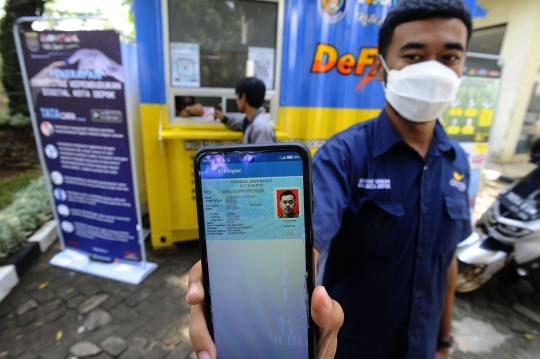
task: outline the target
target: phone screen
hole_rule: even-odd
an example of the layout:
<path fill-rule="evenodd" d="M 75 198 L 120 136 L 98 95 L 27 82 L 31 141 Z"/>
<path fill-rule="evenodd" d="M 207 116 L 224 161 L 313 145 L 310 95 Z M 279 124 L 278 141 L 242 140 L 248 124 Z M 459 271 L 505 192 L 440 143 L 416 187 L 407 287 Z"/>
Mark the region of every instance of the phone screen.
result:
<path fill-rule="evenodd" d="M 202 157 L 199 162 L 206 253 L 208 282 L 210 294 L 210 311 L 214 340 L 219 358 L 309 358 L 309 327 L 308 272 L 306 262 L 306 207 L 311 211 L 311 203 L 305 207 L 305 191 L 311 191 L 304 186 L 304 158 L 296 151 L 278 152 L 274 151 L 255 153 L 238 152 L 208 155 Z"/>

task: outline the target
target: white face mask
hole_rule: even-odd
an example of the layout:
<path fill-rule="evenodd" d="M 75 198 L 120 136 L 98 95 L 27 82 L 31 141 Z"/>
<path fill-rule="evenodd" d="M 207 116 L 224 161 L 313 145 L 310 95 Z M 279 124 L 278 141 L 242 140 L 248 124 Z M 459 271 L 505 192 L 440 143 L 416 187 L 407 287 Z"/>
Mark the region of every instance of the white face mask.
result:
<path fill-rule="evenodd" d="M 389 104 L 404 118 L 413 122 L 428 122 L 440 117 L 449 106 L 456 99 L 461 80 L 454 71 L 437 61 L 432 60 L 409 65 L 400 70 L 389 70 L 383 58 L 380 54 L 379 56 L 388 75 L 385 91 L 385 97 Z"/>

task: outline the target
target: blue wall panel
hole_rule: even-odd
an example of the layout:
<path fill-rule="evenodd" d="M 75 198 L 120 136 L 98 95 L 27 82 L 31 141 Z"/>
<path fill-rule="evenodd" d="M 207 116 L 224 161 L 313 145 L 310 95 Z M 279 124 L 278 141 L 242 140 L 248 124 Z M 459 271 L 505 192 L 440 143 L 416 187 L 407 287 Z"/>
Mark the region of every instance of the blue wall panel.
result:
<path fill-rule="evenodd" d="M 134 0 L 133 9 L 135 16 L 135 22 L 137 41 L 139 69 L 140 98 L 141 103 L 166 104 L 165 85 L 165 78 L 164 43 L 162 33 L 161 0 Z"/>

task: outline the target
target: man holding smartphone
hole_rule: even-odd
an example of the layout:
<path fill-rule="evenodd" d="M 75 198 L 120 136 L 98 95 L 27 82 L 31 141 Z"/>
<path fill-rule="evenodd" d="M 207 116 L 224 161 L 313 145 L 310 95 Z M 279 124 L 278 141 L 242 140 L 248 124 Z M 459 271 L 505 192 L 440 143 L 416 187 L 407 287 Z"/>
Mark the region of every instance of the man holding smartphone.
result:
<path fill-rule="evenodd" d="M 336 358 L 419 359 L 449 358 L 452 309 L 457 272 L 456 245 L 471 233 L 467 191 L 469 176 L 467 156 L 458 143 L 448 138 L 438 119 L 456 98 L 465 62 L 466 50 L 472 29 L 470 15 L 461 0 L 406 0 L 389 13 L 379 32 L 379 54 L 373 65 L 377 78 L 385 87 L 386 105 L 378 118 L 352 127 L 334 136 L 314 156 L 313 174 L 315 210 L 313 221 L 318 272 L 317 283 L 325 286 L 331 296 L 342 305 L 345 315 L 344 325 L 339 331 Z"/>
<path fill-rule="evenodd" d="M 467 193 L 469 174 L 466 154 L 455 141 L 448 138 L 438 119 L 455 98 L 465 62 L 465 53 L 472 30 L 470 14 L 461 0 L 406 0 L 390 11 L 380 30 L 379 39 L 379 55 L 373 64 L 378 80 L 384 83 L 386 104 L 379 117 L 371 121 L 353 126 L 330 139 L 315 155 L 313 173 L 315 210 L 313 222 L 315 238 L 315 259 L 318 264 L 318 285 L 312 295 L 312 316 L 321 333 L 318 349 L 318 358 L 335 358 L 420 359 L 449 358 L 451 319 L 458 260 L 454 256 L 457 243 L 471 233 Z M 200 262 L 191 270 L 187 300 L 193 306 L 190 321 L 191 340 L 196 351 L 214 355 L 199 358 L 215 358 L 215 349 L 207 330 L 201 303 L 203 296 Z M 339 318 L 343 314 L 339 302 L 346 314 L 342 328 Z"/>

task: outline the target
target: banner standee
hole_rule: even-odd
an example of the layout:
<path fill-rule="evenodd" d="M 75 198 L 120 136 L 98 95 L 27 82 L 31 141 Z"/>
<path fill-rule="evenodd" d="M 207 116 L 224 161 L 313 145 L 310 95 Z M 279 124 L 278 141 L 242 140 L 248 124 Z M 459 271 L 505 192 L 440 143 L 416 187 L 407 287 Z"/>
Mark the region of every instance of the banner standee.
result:
<path fill-rule="evenodd" d="M 25 49 L 22 44 L 20 24 L 24 22 L 66 20 L 37 17 L 23 17 L 16 20 L 13 31 L 39 156 L 62 248 L 51 260 L 49 264 L 131 284 L 138 284 L 157 268 L 156 264 L 147 262 L 144 247 L 144 230 L 142 226 L 133 131 L 133 122 L 138 100 L 137 80 L 130 77 L 137 72 L 130 68 L 134 60 L 128 44 L 120 41 L 120 34 L 115 31 L 29 31 L 24 33 Z M 102 17 L 72 17 L 81 20 L 94 19 L 107 20 Z"/>

